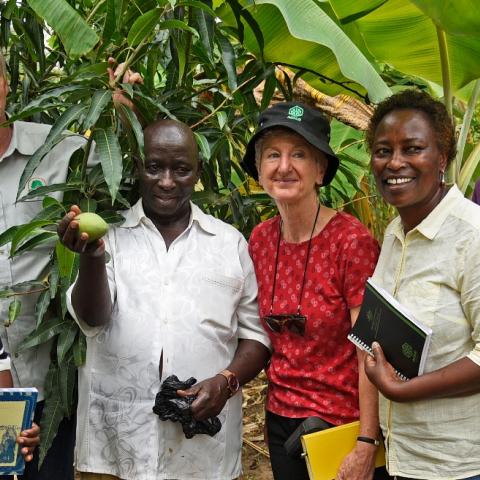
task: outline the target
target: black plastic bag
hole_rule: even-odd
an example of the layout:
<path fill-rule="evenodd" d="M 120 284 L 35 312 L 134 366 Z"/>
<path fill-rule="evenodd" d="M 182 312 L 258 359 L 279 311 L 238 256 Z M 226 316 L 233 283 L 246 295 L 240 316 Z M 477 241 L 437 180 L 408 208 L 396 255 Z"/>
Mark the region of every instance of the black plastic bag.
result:
<path fill-rule="evenodd" d="M 177 390 L 186 390 L 196 384 L 196 379 L 192 377 L 182 383 L 174 374 L 165 379 L 162 383 L 160 391 L 156 394 L 155 404 L 153 408 L 153 412 L 158 415 L 160 419 L 164 421 L 168 420 L 181 423 L 184 434 L 186 438 L 191 438 L 197 434 L 207 434 L 213 437 L 221 428 L 221 422 L 217 417 L 213 417 L 206 420 L 199 421 L 193 418 L 191 411 L 191 405 L 196 397 L 194 396 L 181 397 L 177 395 Z"/>

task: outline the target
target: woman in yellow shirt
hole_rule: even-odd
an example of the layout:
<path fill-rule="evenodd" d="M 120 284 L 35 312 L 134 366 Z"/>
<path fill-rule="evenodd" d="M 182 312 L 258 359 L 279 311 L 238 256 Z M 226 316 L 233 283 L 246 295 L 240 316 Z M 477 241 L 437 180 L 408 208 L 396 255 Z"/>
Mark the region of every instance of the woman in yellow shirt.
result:
<path fill-rule="evenodd" d="M 366 374 L 381 392 L 379 406 L 380 421 L 387 445 L 387 467 L 390 474 L 402 478 L 412 478 L 432 480 L 480 479 L 480 429 L 478 423 L 480 402 L 480 207 L 465 199 L 456 186 L 446 186 L 444 179 L 445 171 L 455 155 L 455 137 L 453 124 L 443 104 L 420 91 L 406 90 L 393 96 L 379 104 L 371 120 L 366 140 L 371 151 L 371 164 L 378 188 L 386 202 L 396 207 L 399 215 L 387 228 L 379 260 L 373 277 L 375 282 L 391 293 L 419 320 L 432 328 L 433 334 L 424 374 L 405 382 L 400 379 L 386 360 L 379 345 L 373 344 L 374 356 L 366 359 Z"/>

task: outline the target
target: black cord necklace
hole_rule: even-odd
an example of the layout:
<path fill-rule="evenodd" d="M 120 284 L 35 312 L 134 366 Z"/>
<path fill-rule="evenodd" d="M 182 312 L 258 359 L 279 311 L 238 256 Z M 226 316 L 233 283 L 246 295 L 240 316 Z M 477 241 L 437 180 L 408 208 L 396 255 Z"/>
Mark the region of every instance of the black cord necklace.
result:
<path fill-rule="evenodd" d="M 309 240 L 308 242 L 306 259 L 305 261 L 302 281 L 301 288 L 298 301 L 297 311 L 297 315 L 300 315 L 303 293 L 306 277 L 306 275 L 310 253 L 312 240 L 318 218 L 320 211 L 321 204 L 319 202 L 315 217 L 315 218 Z M 272 315 L 276 284 L 276 279 L 278 267 L 278 261 L 282 226 L 283 222 L 280 218 L 278 233 L 278 237 L 276 251 L 273 284 L 271 300 L 270 315 Z"/>

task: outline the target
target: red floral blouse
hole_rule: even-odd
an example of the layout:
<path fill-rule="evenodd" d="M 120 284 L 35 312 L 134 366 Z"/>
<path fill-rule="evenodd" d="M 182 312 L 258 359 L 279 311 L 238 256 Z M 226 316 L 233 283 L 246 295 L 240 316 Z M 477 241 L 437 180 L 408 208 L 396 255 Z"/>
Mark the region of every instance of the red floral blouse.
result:
<path fill-rule="evenodd" d="M 281 333 L 275 333 L 264 323 L 272 343 L 273 353 L 267 372 L 269 383 L 267 410 L 284 417 L 299 418 L 318 416 L 333 424 L 343 424 L 359 418 L 358 393 L 358 367 L 355 347 L 347 338 L 351 325 L 349 309 L 360 306 L 363 298 L 365 282 L 373 273 L 379 252 L 379 247 L 366 228 L 356 218 L 341 212 L 336 214 L 319 234 L 312 238 L 311 250 L 306 273 L 301 309 L 301 313 L 307 317 L 305 335 L 301 336 L 284 328 Z M 252 232 L 249 243 L 249 250 L 254 263 L 257 278 L 260 316 L 268 315 L 270 311 L 280 217 L 277 216 L 257 226 Z M 285 242 L 282 238 L 279 249 L 276 286 L 272 314 L 296 313 L 307 252 L 308 241 L 297 244 Z"/>

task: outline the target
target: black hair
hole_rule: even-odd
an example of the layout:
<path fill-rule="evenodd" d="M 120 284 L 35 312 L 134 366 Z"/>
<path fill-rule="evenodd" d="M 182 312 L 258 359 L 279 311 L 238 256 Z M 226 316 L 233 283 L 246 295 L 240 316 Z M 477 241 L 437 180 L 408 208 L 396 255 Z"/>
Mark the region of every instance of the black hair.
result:
<path fill-rule="evenodd" d="M 385 116 L 396 110 L 409 109 L 417 110 L 423 112 L 428 118 L 435 134 L 438 146 L 441 152 L 445 154 L 447 159 L 447 165 L 449 165 L 456 155 L 456 146 L 455 129 L 454 124 L 444 104 L 430 96 L 428 93 L 418 90 L 412 89 L 406 89 L 392 95 L 378 104 L 370 120 L 366 133 L 366 143 L 371 152 L 378 126 Z"/>

